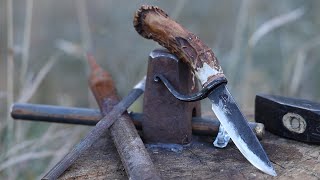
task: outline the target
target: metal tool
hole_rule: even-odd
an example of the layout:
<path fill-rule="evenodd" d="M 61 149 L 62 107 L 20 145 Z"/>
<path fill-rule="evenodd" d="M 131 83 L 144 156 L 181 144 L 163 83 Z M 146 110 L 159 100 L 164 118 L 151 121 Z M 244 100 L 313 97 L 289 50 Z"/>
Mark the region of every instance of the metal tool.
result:
<path fill-rule="evenodd" d="M 140 137 L 130 117 L 127 112 L 124 112 L 119 118 L 110 128 L 111 135 L 118 152 L 123 165 L 129 179 L 138 180 L 144 180 L 151 179 L 160 180 L 160 174 L 156 169 L 145 147 L 143 142 Z M 88 56 L 88 61 L 91 67 L 91 71 L 89 81 L 89 86 L 100 108 L 101 115 L 106 115 L 111 112 L 115 105 L 120 102 L 120 98 L 117 94 L 116 88 L 111 76 L 108 72 L 104 71 L 100 66 L 98 66 L 93 56 Z"/>
<path fill-rule="evenodd" d="M 256 137 L 250 128 L 245 118 L 242 114 L 226 86 L 226 78 L 212 50 L 206 45 L 196 36 L 170 18 L 164 11 L 157 7 L 144 5 L 136 12 L 133 23 L 136 30 L 140 35 L 148 39 L 152 39 L 169 50 L 172 53 L 178 56 L 183 61 L 189 65 L 192 69 L 204 88 L 212 87 L 212 89 L 208 88 L 207 97 L 212 101 L 212 108 L 221 123 L 230 136 L 233 141 L 240 151 L 246 158 L 249 162 L 262 171 L 272 176 L 276 176 L 274 169 L 264 150 Z"/>
<path fill-rule="evenodd" d="M 158 74 L 164 75 L 176 85 L 178 89 L 186 93 L 190 93 L 198 91 L 198 84 L 195 80 L 189 67 L 184 63 L 178 60 L 177 57 L 165 50 L 158 49 L 151 52 L 149 57 L 145 93 L 144 92 L 143 111 L 143 116 L 142 127 L 144 140 L 148 143 L 164 143 L 187 144 L 191 142 L 192 138 L 192 128 L 191 121 L 192 117 L 201 117 L 200 103 L 199 101 L 195 102 L 184 102 L 175 98 L 162 83 L 158 83 L 154 81 L 154 77 Z"/>
<path fill-rule="evenodd" d="M 12 105 L 11 114 L 12 118 L 16 120 L 27 120 L 44 122 L 59 123 L 75 124 L 82 125 L 88 125 L 93 126 L 97 124 L 102 117 L 99 109 L 94 109 L 82 108 L 68 107 L 47 105 L 18 103 Z M 209 136 L 215 137 L 219 131 L 219 127 L 220 123 L 217 119 L 213 119 L 200 117 L 192 117 L 192 132 L 194 135 Z M 265 130 L 264 129 L 264 125 L 260 123 L 249 122 L 249 127 L 253 130 L 255 134 L 260 140 L 263 138 Z M 138 130 L 142 130 L 142 126 L 143 114 L 130 112 L 129 115 L 133 121 L 133 123 Z"/>
<path fill-rule="evenodd" d="M 320 144 L 320 104 L 312 101 L 279 96 L 262 94 L 260 95 L 256 95 L 255 104 L 255 120 L 258 122 L 264 123 L 267 130 L 277 135 L 288 138 L 300 141 L 309 143 Z"/>
<path fill-rule="evenodd" d="M 130 127 L 130 121 L 125 121 L 123 120 L 122 115 L 133 102 L 143 93 L 145 85 L 145 78 L 143 78 L 125 98 L 117 104 L 117 98 L 114 96 L 115 90 L 114 88 L 110 89 L 106 92 L 105 91 L 109 82 L 105 84 L 98 84 L 96 91 L 102 90 L 100 95 L 109 95 L 112 97 L 109 99 L 105 99 L 108 101 L 101 101 L 100 97 L 98 98 L 98 102 L 101 107 L 101 103 L 105 103 L 106 107 L 103 108 L 104 112 L 110 112 L 102 118 L 80 143 L 76 145 L 74 149 L 70 152 L 52 169 L 47 173 L 43 179 L 57 179 L 72 163 L 100 137 L 113 125 L 116 120 L 120 119 L 117 127 L 113 126 L 114 131 L 112 132 L 114 138 L 118 134 L 115 129 L 115 128 L 119 128 L 124 129 L 118 126 L 125 125 L 124 130 L 129 129 L 135 129 Z M 124 163 L 127 173 L 133 172 L 127 176 L 133 175 L 136 180 L 141 174 L 140 168 L 151 171 L 143 173 L 147 173 L 142 177 L 146 177 L 146 175 L 151 175 L 148 178 L 160 179 L 157 173 L 154 169 L 150 158 L 142 148 L 142 154 L 137 151 L 140 148 L 136 148 L 143 142 L 140 140 L 141 142 L 137 141 L 139 145 L 135 143 L 131 144 L 133 148 L 126 152 L 128 153 L 137 154 L 140 156 L 134 157 L 127 157 L 130 162 L 128 162 L 129 164 Z M 92 75 L 97 77 L 97 79 L 102 78 L 107 78 L 103 73 L 94 71 Z M 128 142 L 132 142 L 132 137 L 138 137 L 131 134 L 131 132 L 127 132 L 131 136 L 128 136 Z M 120 144 L 119 152 L 123 152 L 123 148 L 127 146 L 127 144 Z M 141 160 L 138 164 L 139 166 L 133 166 L 138 162 L 134 160 L 137 158 Z M 120 141 L 115 139 L 116 143 L 120 143 Z M 120 154 L 121 158 L 125 154 Z M 138 171 L 140 174 L 134 174 Z M 124 139 L 121 135 L 119 138 Z M 93 84 L 98 82 L 93 82 L 92 82 Z M 117 148 L 119 144 L 116 144 Z M 101 97 L 104 98 L 109 98 L 107 97 Z M 98 85 L 102 85 L 101 87 Z M 125 123 L 129 122 L 129 124 Z"/>

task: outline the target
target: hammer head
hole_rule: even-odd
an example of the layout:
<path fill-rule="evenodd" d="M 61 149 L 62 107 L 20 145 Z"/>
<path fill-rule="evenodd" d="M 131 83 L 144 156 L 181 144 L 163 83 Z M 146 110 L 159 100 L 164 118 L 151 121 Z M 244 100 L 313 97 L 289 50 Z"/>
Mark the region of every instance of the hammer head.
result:
<path fill-rule="evenodd" d="M 257 95 L 255 101 L 255 120 L 265 125 L 266 130 L 280 136 L 300 141 L 309 143 L 320 144 L 320 104 L 311 101 L 299 99 L 278 96 L 270 95 Z"/>

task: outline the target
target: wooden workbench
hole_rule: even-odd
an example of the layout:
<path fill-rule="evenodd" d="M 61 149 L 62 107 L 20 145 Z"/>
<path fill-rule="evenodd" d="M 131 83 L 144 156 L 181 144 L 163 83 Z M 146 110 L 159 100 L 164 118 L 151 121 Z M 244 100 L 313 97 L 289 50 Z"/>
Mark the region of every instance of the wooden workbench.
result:
<path fill-rule="evenodd" d="M 159 171 L 163 179 L 254 179 L 272 179 L 272 177 L 261 172 L 254 167 L 244 158 L 233 144 L 229 144 L 226 149 L 218 149 L 212 146 L 208 137 L 194 137 L 194 141 L 191 145 L 183 147 L 182 152 L 174 152 L 169 150 L 149 147 L 148 150 L 153 161 L 156 167 Z M 267 133 L 261 142 L 267 153 L 270 159 L 273 163 L 278 175 L 275 179 L 320 179 L 320 145 L 310 145 L 291 140 L 280 138 L 277 136 Z M 127 177 L 115 147 L 109 135 L 106 134 L 78 159 L 75 164 L 68 169 L 59 179 L 127 179 Z"/>

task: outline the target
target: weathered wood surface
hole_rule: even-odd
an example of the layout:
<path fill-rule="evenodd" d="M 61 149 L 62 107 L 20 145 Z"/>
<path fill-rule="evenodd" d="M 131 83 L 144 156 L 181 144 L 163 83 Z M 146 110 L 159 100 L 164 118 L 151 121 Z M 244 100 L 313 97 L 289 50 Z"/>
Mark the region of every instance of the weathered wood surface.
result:
<path fill-rule="evenodd" d="M 156 167 L 160 172 L 163 179 L 243 179 L 320 179 L 320 145 L 311 145 L 291 140 L 281 138 L 277 136 L 267 133 L 261 142 L 264 147 L 278 174 L 275 178 L 262 173 L 254 167 L 244 158 L 233 144 L 229 144 L 226 149 L 218 149 L 212 146 L 208 138 L 203 138 L 193 137 L 197 140 L 189 146 L 185 146 L 182 152 L 178 153 L 163 149 L 147 148 Z M 77 160 L 75 164 L 70 167 L 63 175 L 60 179 L 127 179 L 125 172 L 117 152 L 109 135 L 105 135 Z"/>

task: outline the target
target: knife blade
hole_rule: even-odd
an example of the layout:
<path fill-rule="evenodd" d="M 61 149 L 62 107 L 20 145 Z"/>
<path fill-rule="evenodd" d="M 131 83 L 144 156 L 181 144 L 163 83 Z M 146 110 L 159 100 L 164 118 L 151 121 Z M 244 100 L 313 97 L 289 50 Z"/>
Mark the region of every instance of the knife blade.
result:
<path fill-rule="evenodd" d="M 216 115 L 220 122 L 224 128 L 228 133 L 232 140 L 239 150 L 244 156 L 248 161 L 260 170 L 266 173 L 271 175 L 276 176 L 276 173 L 272 166 L 272 165 L 258 140 L 250 128 L 247 121 L 239 109 L 236 103 L 228 89 L 227 90 L 226 84 L 222 84 L 216 89 L 208 95 L 208 97 L 212 103 L 212 109 Z"/>
<path fill-rule="evenodd" d="M 218 61 L 211 49 L 206 45 L 195 35 L 170 18 L 163 10 L 155 6 L 143 5 L 136 13 L 133 21 L 136 31 L 145 38 L 152 39 L 169 50 L 169 51 L 177 56 L 191 67 L 204 88 L 209 87 L 212 83 L 216 83 L 222 78 L 226 79 L 222 69 L 218 62 Z M 248 161 L 262 171 L 273 176 L 277 176 L 270 161 L 261 145 L 254 135 L 247 122 L 243 116 L 231 95 L 224 85 L 221 85 L 208 96 L 212 103 L 212 108 L 214 112 L 235 144 Z"/>

